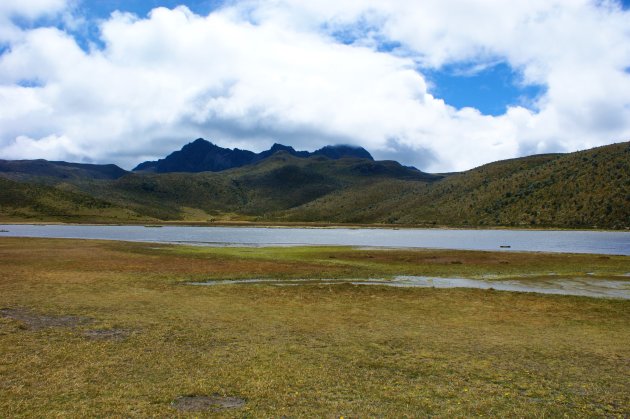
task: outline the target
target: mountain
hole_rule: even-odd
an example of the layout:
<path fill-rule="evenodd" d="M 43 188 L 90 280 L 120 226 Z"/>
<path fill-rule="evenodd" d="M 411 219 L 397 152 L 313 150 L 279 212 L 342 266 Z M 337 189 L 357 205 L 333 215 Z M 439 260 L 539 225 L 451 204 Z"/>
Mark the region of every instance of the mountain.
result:
<path fill-rule="evenodd" d="M 91 164 L 71 163 L 60 161 L 48 161 L 40 159 L 38 160 L 17 160 L 13 161 L 5 160 L 0 160 L 0 171 L 3 177 L 20 179 L 38 177 L 50 177 L 60 179 L 117 179 L 127 174 L 127 171 L 113 164 L 107 164 L 103 165 Z"/>
<path fill-rule="evenodd" d="M 573 153 L 539 155 L 495 162 L 465 172 L 437 175 L 425 173 L 392 161 L 376 161 L 366 158 L 347 158 L 333 159 L 322 153 L 301 154 L 290 147 L 277 145 L 252 163 L 220 171 L 155 173 L 145 171 L 129 172 L 118 178 L 119 170 L 103 178 L 101 168 L 79 167 L 52 162 L 1 162 L 0 167 L 0 220 L 21 220 L 135 223 L 169 221 L 206 223 L 228 221 L 344 223 L 466 227 L 492 226 L 630 229 L 630 141 Z M 204 141 L 197 144 L 205 150 L 216 147 Z"/>
<path fill-rule="evenodd" d="M 189 172 L 193 173 L 206 171 L 217 172 L 233 168 L 240 167 L 258 162 L 267 158 L 280 151 L 285 152 L 295 157 L 306 158 L 313 156 L 324 156 L 331 159 L 354 158 L 373 160 L 372 156 L 364 148 L 344 145 L 326 146 L 312 153 L 305 151 L 296 151 L 292 147 L 279 144 L 274 144 L 269 150 L 257 153 L 246 150 L 223 148 L 215 145 L 201 138 L 187 144 L 180 150 L 172 153 L 162 160 L 144 162 L 135 167 L 133 171 L 139 171 L 160 173 L 183 172 Z"/>
<path fill-rule="evenodd" d="M 320 155 L 307 158 L 297 157 L 285 151 L 280 151 L 254 164 L 219 172 L 179 173 L 149 173 L 135 172 L 116 181 L 99 196 L 122 197 L 118 202 L 134 203 L 152 209 L 144 213 L 157 216 L 153 211 L 167 206 L 199 209 L 210 215 L 206 218 L 219 219 L 225 216 L 249 219 L 274 217 L 279 213 L 337 191 L 356 188 L 376 181 L 400 179 L 409 182 L 431 182 L 442 178 L 405 167 L 396 162 L 390 161 L 377 162 L 364 159 L 343 159 L 333 160 Z M 173 211 L 171 217 L 177 219 L 180 215 Z"/>
<path fill-rule="evenodd" d="M 172 153 L 165 158 L 154 162 L 146 162 L 142 163 L 132 170 L 137 171 L 153 171 L 158 173 L 181 172 L 196 172 L 211 171 L 215 172 L 252 163 L 256 157 L 255 153 L 246 150 L 222 148 L 200 138 L 186 145 L 180 150 Z"/>
<path fill-rule="evenodd" d="M 283 215 L 283 219 L 289 221 L 325 220 L 335 223 L 375 223 L 456 226 L 505 226 L 522 227 L 609 228 L 617 229 L 630 228 L 630 141 L 573 153 L 539 155 L 495 162 L 464 172 L 451 174 L 438 181 L 427 184 L 403 182 L 399 180 L 373 183 L 362 187 L 344 190 L 288 210 Z"/>

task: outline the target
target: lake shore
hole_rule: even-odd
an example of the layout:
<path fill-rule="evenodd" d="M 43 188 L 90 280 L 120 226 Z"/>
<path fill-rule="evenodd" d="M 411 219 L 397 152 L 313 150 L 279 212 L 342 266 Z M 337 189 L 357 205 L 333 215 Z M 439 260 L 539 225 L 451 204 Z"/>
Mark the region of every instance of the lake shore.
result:
<path fill-rule="evenodd" d="M 595 279 L 626 278 L 630 268 L 628 257 L 616 256 L 424 250 L 351 249 L 342 247 L 218 248 L 91 240 L 4 238 L 0 238 L 0 375 L 0 412 L 8 416 L 176 416 L 185 405 L 196 415 L 346 417 L 387 416 L 625 416 L 629 413 L 630 301 L 468 289 L 392 288 L 378 286 L 310 284 L 298 287 L 279 287 L 268 284 L 198 287 L 185 284 L 191 281 L 249 278 L 370 278 L 412 275 L 513 278 L 525 275 L 535 279 L 554 274 L 576 277 L 589 274 Z"/>
<path fill-rule="evenodd" d="M 18 221 L 10 219 L 0 219 L 0 224 L 9 225 L 82 225 L 105 226 L 162 226 L 205 227 L 284 228 L 302 228 L 325 229 L 343 228 L 352 229 L 382 229 L 389 230 L 412 229 L 422 230 L 426 229 L 433 230 L 481 230 L 534 231 L 585 231 L 618 232 L 630 232 L 630 228 L 622 229 L 584 228 L 568 228 L 551 226 L 547 227 L 520 225 L 522 226 L 462 225 L 453 226 L 447 225 L 421 224 L 377 224 L 309 222 L 285 222 L 253 221 L 214 221 L 210 222 L 198 221 L 160 221 L 140 222 L 128 221 L 114 222 L 78 221 L 64 222 L 56 220 L 46 221 Z"/>

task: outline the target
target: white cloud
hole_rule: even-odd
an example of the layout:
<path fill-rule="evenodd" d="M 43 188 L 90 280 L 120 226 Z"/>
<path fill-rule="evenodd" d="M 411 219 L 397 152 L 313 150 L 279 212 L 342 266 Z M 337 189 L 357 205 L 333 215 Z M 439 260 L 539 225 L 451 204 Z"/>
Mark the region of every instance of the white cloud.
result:
<path fill-rule="evenodd" d="M 39 159 L 44 155 L 49 160 L 57 160 L 66 159 L 69 157 L 79 158 L 83 153 L 72 140 L 65 136 L 58 136 L 53 134 L 39 139 L 34 139 L 24 136 L 18 136 L 13 143 L 3 150 L 7 157 L 11 159 Z"/>
<path fill-rule="evenodd" d="M 19 16 L 30 19 L 34 19 L 44 15 L 48 15 L 60 12 L 69 5 L 69 0 L 3 0 L 0 4 L 0 15 L 12 17 L 15 16 Z"/>
<path fill-rule="evenodd" d="M 262 150 L 276 140 L 300 148 L 313 149 L 331 143 L 355 143 L 379 155 L 396 155 L 396 148 L 406 151 L 405 163 L 433 171 L 459 170 L 525 153 L 580 149 L 630 138 L 630 46 L 629 14 L 610 2 L 535 0 L 515 3 L 496 0 L 406 1 L 277 1 L 241 2 L 218 10 L 203 18 L 183 7 L 154 9 L 146 19 L 118 13 L 102 23 L 103 50 L 82 51 L 71 34 L 53 28 L 20 30 L 21 36 L 11 38 L 11 50 L 0 56 L 0 157 L 79 159 L 118 163 L 128 168 L 145 158 L 161 156 L 202 135 L 225 146 Z M 485 116 L 473 108 L 455 109 L 429 93 L 421 68 L 464 62 L 476 65 L 503 60 L 522 73 L 525 83 L 543 84 L 547 89 L 533 110 L 512 106 L 503 116 Z M 41 0 L 28 10 L 0 6 L 0 17 L 19 12 L 27 16 L 63 12 L 65 1 Z M 339 30 L 351 30 L 357 41 L 344 46 L 332 36 Z M 382 39 L 401 43 L 398 52 L 378 52 L 376 44 Z"/>
<path fill-rule="evenodd" d="M 0 44 L 8 42 L 13 42 L 19 39 L 23 32 L 12 20 L 18 18 L 29 20 L 34 20 L 41 17 L 53 16 L 61 12 L 68 7 L 71 0 L 3 0 L 0 3 Z"/>

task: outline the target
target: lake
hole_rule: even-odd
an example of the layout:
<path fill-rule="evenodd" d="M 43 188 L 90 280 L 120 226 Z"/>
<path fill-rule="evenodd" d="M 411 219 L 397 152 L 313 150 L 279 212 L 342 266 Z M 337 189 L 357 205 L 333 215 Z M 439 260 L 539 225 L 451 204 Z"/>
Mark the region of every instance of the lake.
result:
<path fill-rule="evenodd" d="M 588 253 L 618 255 L 630 255 L 630 232 L 576 231 L 478 230 L 422 229 L 342 228 L 295 228 L 166 226 L 160 227 L 128 226 L 66 225 L 0 225 L 0 237 L 33 237 L 95 239 L 215 246 L 288 246 L 311 245 L 336 245 L 362 247 L 457 249 L 466 250 L 559 252 L 570 253 Z"/>

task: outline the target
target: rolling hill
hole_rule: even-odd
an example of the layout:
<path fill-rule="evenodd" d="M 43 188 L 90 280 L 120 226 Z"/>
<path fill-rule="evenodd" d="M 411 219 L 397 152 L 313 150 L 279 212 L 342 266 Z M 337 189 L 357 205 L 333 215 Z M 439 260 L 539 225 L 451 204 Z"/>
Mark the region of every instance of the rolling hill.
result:
<path fill-rule="evenodd" d="M 74 179 L 108 179 L 110 180 L 117 179 L 127 174 L 127 171 L 113 164 L 101 165 L 93 164 L 71 163 L 60 161 L 48 161 L 41 159 L 37 160 L 17 160 L 13 161 L 5 160 L 0 160 L 0 172 L 4 178 L 14 178 L 17 180 L 31 180 L 39 177 L 44 178 L 63 179 L 67 180 Z"/>

